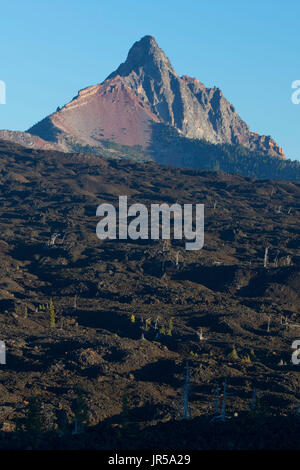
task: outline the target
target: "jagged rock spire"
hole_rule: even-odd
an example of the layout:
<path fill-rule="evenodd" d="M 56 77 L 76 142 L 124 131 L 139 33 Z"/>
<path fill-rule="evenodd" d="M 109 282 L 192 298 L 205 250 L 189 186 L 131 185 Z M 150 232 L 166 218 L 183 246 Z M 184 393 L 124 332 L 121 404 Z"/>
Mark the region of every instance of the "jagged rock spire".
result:
<path fill-rule="evenodd" d="M 106 80 L 114 77 L 118 75 L 121 76 L 127 76 L 132 72 L 139 73 L 142 68 L 145 73 L 156 79 L 164 70 L 168 70 L 175 74 L 175 72 L 169 60 L 157 43 L 154 37 L 147 35 L 140 40 L 134 43 L 128 53 L 126 61 L 119 66 L 116 71 L 109 75 Z"/>

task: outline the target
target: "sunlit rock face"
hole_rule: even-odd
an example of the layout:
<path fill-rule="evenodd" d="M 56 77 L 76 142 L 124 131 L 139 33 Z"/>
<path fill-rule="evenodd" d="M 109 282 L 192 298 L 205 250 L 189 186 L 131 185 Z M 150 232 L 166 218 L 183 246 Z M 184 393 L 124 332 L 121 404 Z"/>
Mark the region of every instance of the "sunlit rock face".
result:
<path fill-rule="evenodd" d="M 173 126 L 183 135 L 190 138 L 204 139 L 212 143 L 242 144 L 246 147 L 266 154 L 284 158 L 283 150 L 268 136 L 261 136 L 250 131 L 248 125 L 239 117 L 233 105 L 228 102 L 219 88 L 206 88 L 198 79 L 185 76 L 179 77 L 173 68 L 170 61 L 151 36 L 146 36 L 133 45 L 128 54 L 127 58 L 103 83 L 81 90 L 73 100 L 57 111 L 30 128 L 24 136 L 11 134 L 4 136 L 0 133 L 0 138 L 28 143 L 33 147 L 44 148 L 48 146 L 66 151 L 79 150 L 89 147 L 89 151 L 97 153 L 97 148 L 103 148 L 103 141 L 108 140 L 119 144 L 132 146 L 139 145 L 145 150 L 152 144 L 152 123 L 159 122 Z"/>

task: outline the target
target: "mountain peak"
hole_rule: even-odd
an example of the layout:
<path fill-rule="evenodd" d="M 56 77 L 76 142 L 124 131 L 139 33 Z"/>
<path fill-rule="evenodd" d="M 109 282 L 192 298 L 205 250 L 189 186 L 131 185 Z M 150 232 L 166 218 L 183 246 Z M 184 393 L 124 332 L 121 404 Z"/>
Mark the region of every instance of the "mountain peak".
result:
<path fill-rule="evenodd" d="M 203 139 L 213 144 L 225 143 L 244 146 L 249 149 L 284 158 L 282 150 L 271 138 L 253 133 L 218 88 L 208 88 L 197 79 L 186 76 L 180 77 L 173 69 L 170 61 L 158 45 L 154 37 L 150 35 L 146 35 L 132 45 L 124 62 L 102 84 L 94 85 L 80 91 L 74 99 L 60 110 L 47 117 L 28 130 L 31 137 L 26 136 L 30 146 L 41 145 L 31 136 L 37 136 L 46 141 L 59 146 L 64 150 L 90 147 L 91 149 L 102 148 L 104 140 L 128 146 L 138 145 L 149 150 L 154 141 L 154 123 L 160 123 L 174 127 L 183 136 L 194 139 Z M 19 134 L 15 139 L 20 139 Z"/>
<path fill-rule="evenodd" d="M 157 76 L 157 73 L 167 69 L 175 73 L 169 60 L 157 43 L 154 37 L 150 35 L 146 35 L 136 42 L 132 46 L 128 53 L 126 61 L 119 66 L 116 71 L 109 75 L 106 80 L 114 77 L 118 75 L 121 76 L 127 76 L 132 72 L 139 73 L 142 68 L 149 76 Z"/>

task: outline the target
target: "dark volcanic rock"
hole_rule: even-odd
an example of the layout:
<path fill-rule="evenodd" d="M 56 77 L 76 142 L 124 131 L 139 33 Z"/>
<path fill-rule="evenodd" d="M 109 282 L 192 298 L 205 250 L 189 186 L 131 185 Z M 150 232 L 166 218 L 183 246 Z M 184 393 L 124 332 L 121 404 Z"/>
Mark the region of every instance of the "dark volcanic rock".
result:
<path fill-rule="evenodd" d="M 299 447 L 298 436 L 299 419 L 294 414 L 299 399 L 299 366 L 291 363 L 292 343 L 298 336 L 300 323 L 299 214 L 300 184 L 283 181 L 258 180 L 217 172 L 199 171 L 160 166 L 152 162 L 141 163 L 59 152 L 30 150 L 0 141 L 0 340 L 5 341 L 7 353 L 6 364 L 1 364 L 0 403 L 0 448 L 27 448 L 28 433 L 15 432 L 30 417 L 29 402 L 32 396 L 40 398 L 48 429 L 38 437 L 41 448 L 99 448 L 143 448 L 157 445 L 190 448 L 189 439 L 195 448 L 242 448 Z M 96 208 L 101 203 L 112 203 L 117 207 L 119 194 L 128 194 L 130 203 L 195 203 L 205 203 L 205 242 L 202 251 L 186 251 L 183 240 L 171 240 L 168 245 L 160 240 L 99 240 L 96 235 Z M 229 396 L 226 406 L 227 422 L 209 423 L 214 415 L 216 383 L 222 388 L 225 377 L 228 384 Z M 86 432 L 74 436 L 74 407 L 79 388 L 82 392 L 88 409 Z M 187 360 L 190 368 L 191 380 L 190 398 L 191 420 L 179 421 L 173 419 L 183 412 L 183 391 Z M 251 418 L 249 411 L 254 387 L 261 396 L 261 404 Z M 123 432 L 127 398 L 130 433 L 126 427 L 126 441 Z M 50 323 L 50 298 L 54 307 L 55 325 Z M 264 267 L 264 247 L 269 246 L 268 267 Z M 133 435 L 131 427 L 137 424 L 141 427 Z M 292 424 L 294 440 L 288 438 Z"/>

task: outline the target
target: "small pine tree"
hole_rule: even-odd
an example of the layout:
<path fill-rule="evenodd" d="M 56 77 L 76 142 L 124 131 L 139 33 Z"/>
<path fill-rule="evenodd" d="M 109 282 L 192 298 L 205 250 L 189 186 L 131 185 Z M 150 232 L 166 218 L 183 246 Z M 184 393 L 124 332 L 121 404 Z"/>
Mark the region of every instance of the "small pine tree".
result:
<path fill-rule="evenodd" d="M 42 410 L 42 406 L 41 402 L 39 398 L 35 396 L 31 396 L 29 400 L 28 406 L 26 412 L 24 423 L 24 431 L 28 436 L 33 446 L 36 446 L 38 438 L 44 430 L 44 419 Z"/>
<path fill-rule="evenodd" d="M 229 359 L 238 359 L 238 355 L 235 347 L 234 346 L 231 352 L 228 356 Z"/>
<path fill-rule="evenodd" d="M 267 414 L 267 409 L 264 403 L 262 403 L 261 398 L 259 393 L 256 393 L 254 390 L 254 395 L 252 399 L 252 403 L 251 403 L 249 411 L 250 411 L 250 415 L 254 417 L 262 416 L 266 416 Z"/>
<path fill-rule="evenodd" d="M 160 334 L 163 335 L 165 334 L 165 328 L 162 326 L 159 331 Z"/>
<path fill-rule="evenodd" d="M 171 318 L 170 317 L 169 321 L 167 333 L 167 335 L 172 336 L 173 324 L 173 319 Z"/>
<path fill-rule="evenodd" d="M 256 359 L 256 357 L 255 353 L 253 349 L 251 349 L 250 354 L 250 356 L 252 360 Z"/>
<path fill-rule="evenodd" d="M 220 163 L 217 159 L 215 162 L 214 169 L 214 171 L 220 171 Z"/>
<path fill-rule="evenodd" d="M 55 327 L 55 311 L 54 304 L 52 298 L 50 298 L 49 308 L 50 316 L 50 327 L 53 328 Z"/>
<path fill-rule="evenodd" d="M 77 307 L 77 295 L 75 295 L 74 298 L 74 302 L 73 306 L 76 311 Z"/>
<path fill-rule="evenodd" d="M 57 431 L 60 437 L 68 433 L 69 429 L 69 424 L 67 414 L 65 410 L 63 409 L 59 409 L 57 413 Z"/>
<path fill-rule="evenodd" d="M 28 316 L 28 310 L 27 306 L 25 306 L 24 311 L 24 318 L 27 318 Z"/>
<path fill-rule="evenodd" d="M 251 359 L 249 354 L 245 356 L 244 356 L 242 360 L 244 361 L 242 362 L 251 363 Z"/>
<path fill-rule="evenodd" d="M 125 391 L 122 397 L 122 404 L 121 421 L 121 425 L 122 433 L 120 434 L 125 434 L 128 428 L 130 423 L 129 416 L 129 412 L 130 408 L 129 403 L 129 398 L 127 393 Z"/>
<path fill-rule="evenodd" d="M 76 389 L 76 397 L 74 407 L 74 417 L 75 415 L 74 429 L 73 434 L 77 434 L 81 432 L 83 429 L 83 427 L 87 420 L 88 414 L 87 415 L 88 408 L 85 400 L 83 395 L 83 391 L 79 389 Z"/>

